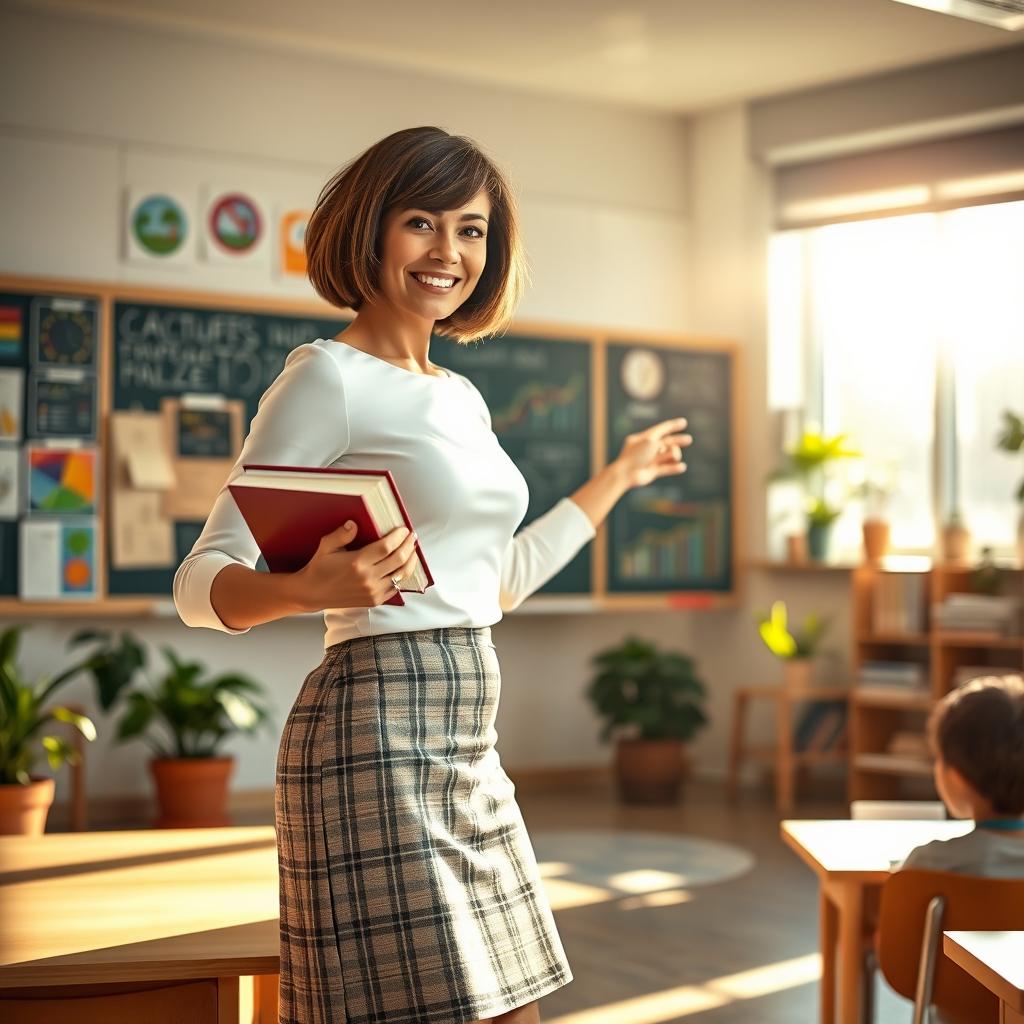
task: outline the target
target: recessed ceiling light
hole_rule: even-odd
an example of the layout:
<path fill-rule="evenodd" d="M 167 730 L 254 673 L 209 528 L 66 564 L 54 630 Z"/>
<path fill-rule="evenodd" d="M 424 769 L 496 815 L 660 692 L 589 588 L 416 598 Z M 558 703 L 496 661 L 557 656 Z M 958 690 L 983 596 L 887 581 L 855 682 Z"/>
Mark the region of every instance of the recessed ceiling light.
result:
<path fill-rule="evenodd" d="M 898 2 L 1013 31 L 1024 28 L 1024 0 L 895 0 Z"/>

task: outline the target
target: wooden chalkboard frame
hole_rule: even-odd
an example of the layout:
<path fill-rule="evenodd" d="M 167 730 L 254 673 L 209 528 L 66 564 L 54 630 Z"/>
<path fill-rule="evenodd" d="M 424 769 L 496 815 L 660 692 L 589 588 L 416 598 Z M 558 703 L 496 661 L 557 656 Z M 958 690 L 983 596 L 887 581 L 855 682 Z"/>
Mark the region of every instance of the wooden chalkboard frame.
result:
<path fill-rule="evenodd" d="M 731 533 L 732 589 L 728 591 L 613 594 L 607 590 L 607 523 L 601 524 L 593 541 L 591 594 L 580 595 L 535 595 L 513 613 L 662 610 L 704 610 L 737 606 L 742 580 L 738 572 L 745 503 L 742 467 L 742 410 L 740 348 L 735 342 L 724 338 L 678 334 L 663 331 L 611 330 L 606 326 L 543 322 L 525 319 L 515 321 L 508 333 L 551 340 L 588 341 L 591 345 L 591 473 L 598 471 L 614 453 L 607 452 L 606 361 L 608 342 L 634 342 L 639 345 L 725 353 L 730 357 L 732 502 Z M 349 319 L 353 311 L 341 311 L 320 300 L 178 289 L 164 287 L 18 275 L 0 275 L 0 292 L 58 294 L 95 299 L 99 305 L 98 420 L 96 443 L 105 465 L 113 390 L 113 310 L 116 302 L 142 302 L 222 311 Z M 126 618 L 176 615 L 170 595 L 110 596 L 107 589 L 107 530 L 108 496 L 105 485 L 98 496 L 97 592 L 102 596 L 94 601 L 60 602 L 25 601 L 18 598 L 0 598 L 0 614 L 19 618 L 56 617 L 81 618 L 95 617 Z"/>

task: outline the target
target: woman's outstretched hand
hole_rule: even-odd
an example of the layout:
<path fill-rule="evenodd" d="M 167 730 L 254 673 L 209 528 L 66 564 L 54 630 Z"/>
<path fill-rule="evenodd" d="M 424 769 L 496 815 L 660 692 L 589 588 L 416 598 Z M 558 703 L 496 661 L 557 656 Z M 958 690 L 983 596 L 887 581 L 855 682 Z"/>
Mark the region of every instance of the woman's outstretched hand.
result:
<path fill-rule="evenodd" d="M 686 464 L 683 460 L 683 449 L 693 443 L 692 436 L 682 432 L 688 423 L 684 417 L 662 421 L 640 432 L 629 435 L 625 438 L 621 452 L 615 461 L 622 473 L 623 479 L 627 487 L 643 486 L 661 477 L 686 472 Z"/>

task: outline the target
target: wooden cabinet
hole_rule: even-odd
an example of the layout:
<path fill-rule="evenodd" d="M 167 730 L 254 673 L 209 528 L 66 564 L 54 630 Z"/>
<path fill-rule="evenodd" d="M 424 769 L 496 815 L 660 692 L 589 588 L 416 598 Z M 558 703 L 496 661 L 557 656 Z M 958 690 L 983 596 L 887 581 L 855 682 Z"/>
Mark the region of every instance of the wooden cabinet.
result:
<path fill-rule="evenodd" d="M 924 737 L 928 713 L 936 702 L 955 686 L 959 668 L 986 668 L 995 672 L 1024 671 L 1024 637 L 936 629 L 931 608 L 953 593 L 972 593 L 973 568 L 935 564 L 927 571 L 910 573 L 863 566 L 851 570 L 853 629 L 853 687 L 850 700 L 848 797 L 852 799 L 935 798 L 930 756 L 899 752 L 899 747 L 909 748 L 912 736 Z M 921 590 L 922 621 L 895 631 L 881 628 L 878 604 L 892 588 L 879 577 L 914 576 L 905 583 Z M 864 686 L 859 682 L 863 665 L 868 661 L 907 662 L 923 665 L 924 686 L 920 690 L 895 687 Z M 1020 569 L 1001 569 L 1001 593 L 1024 598 L 1024 572 Z"/>

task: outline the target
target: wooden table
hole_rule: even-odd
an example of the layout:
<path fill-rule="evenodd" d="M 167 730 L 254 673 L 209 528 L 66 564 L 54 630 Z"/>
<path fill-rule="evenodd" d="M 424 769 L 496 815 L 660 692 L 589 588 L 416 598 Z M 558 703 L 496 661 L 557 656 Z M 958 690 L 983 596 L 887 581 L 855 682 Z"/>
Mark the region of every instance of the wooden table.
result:
<path fill-rule="evenodd" d="M 782 837 L 817 874 L 820 884 L 819 912 L 822 965 L 820 1024 L 858 1024 L 860 1017 L 863 937 L 867 928 L 866 906 L 889 876 L 895 863 L 897 867 L 914 847 L 935 839 L 948 839 L 971 831 L 972 821 L 829 820 L 785 821 L 780 826 Z"/>
<path fill-rule="evenodd" d="M 1024 932 L 1020 931 L 950 931 L 943 934 L 943 953 L 1000 999 L 1000 1024 L 1024 1024 Z"/>
<path fill-rule="evenodd" d="M 0 1019 L 28 1023 L 58 1019 L 81 1024 L 127 1020 L 156 1024 L 186 1021 L 190 1024 L 277 1024 L 278 925 L 279 899 L 274 828 L 264 827 L 97 832 L 0 837 Z M 54 1011 L 54 998 L 61 997 L 60 1011 Z"/>

